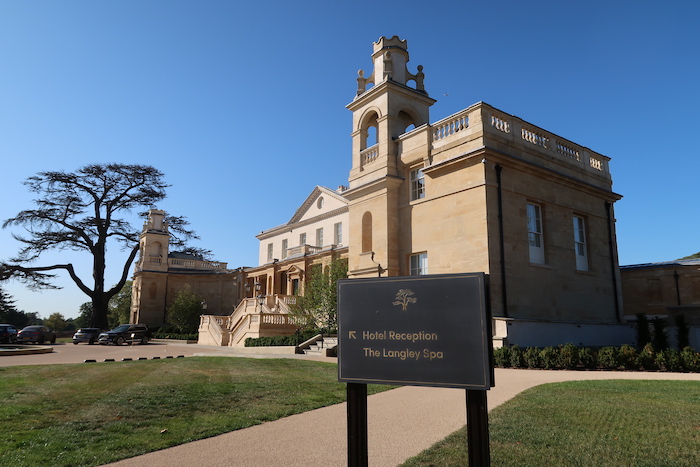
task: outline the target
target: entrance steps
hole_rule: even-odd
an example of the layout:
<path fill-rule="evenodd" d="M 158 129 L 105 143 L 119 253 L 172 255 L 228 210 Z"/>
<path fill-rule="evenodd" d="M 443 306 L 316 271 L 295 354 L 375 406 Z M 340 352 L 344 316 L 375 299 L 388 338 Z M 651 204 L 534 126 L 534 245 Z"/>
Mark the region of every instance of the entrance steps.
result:
<path fill-rule="evenodd" d="M 302 348 L 303 353 L 307 355 L 328 356 L 328 351 L 332 349 L 338 345 L 338 340 L 337 336 L 324 336 L 323 338 L 319 337 L 314 340 L 315 341 L 309 343 Z"/>

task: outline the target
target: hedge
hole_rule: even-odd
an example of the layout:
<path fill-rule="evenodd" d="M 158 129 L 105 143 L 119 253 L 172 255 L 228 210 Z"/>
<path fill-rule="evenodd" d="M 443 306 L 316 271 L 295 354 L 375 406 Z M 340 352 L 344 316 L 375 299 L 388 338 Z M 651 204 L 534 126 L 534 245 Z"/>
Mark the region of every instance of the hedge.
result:
<path fill-rule="evenodd" d="M 261 337 L 259 338 L 246 338 L 245 343 L 245 347 L 276 346 L 296 346 L 304 342 L 318 334 L 321 332 L 317 330 L 311 330 L 298 333 L 288 336 Z"/>
<path fill-rule="evenodd" d="M 494 365 L 499 368 L 532 368 L 574 370 L 596 369 L 601 370 L 620 370 L 686 372 L 700 372 L 700 353 L 696 352 L 690 347 L 685 347 L 680 351 L 673 349 L 668 349 L 656 351 L 650 342 L 639 351 L 632 346 L 626 345 L 619 347 L 604 347 L 597 350 L 577 347 L 572 344 L 561 345 L 557 347 L 530 347 L 522 349 L 517 346 L 505 347 L 494 349 Z"/>

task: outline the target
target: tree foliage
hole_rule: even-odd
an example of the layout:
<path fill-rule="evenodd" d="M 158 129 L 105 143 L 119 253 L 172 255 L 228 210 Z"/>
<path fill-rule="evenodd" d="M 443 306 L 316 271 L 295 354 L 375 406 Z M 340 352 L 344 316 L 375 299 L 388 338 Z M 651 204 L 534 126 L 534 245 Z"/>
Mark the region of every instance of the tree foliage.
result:
<path fill-rule="evenodd" d="M 131 313 L 132 285 L 132 281 L 128 280 L 119 292 L 110 299 L 108 304 L 109 310 L 108 321 L 111 328 L 115 327 L 120 324 L 130 323 Z"/>
<path fill-rule="evenodd" d="M 199 324 L 199 318 L 203 311 L 203 298 L 192 291 L 189 285 L 186 285 L 176 296 L 174 301 L 167 311 L 167 322 L 177 328 L 180 333 L 192 333 L 196 332 Z"/>
<path fill-rule="evenodd" d="M 91 164 L 83 167 L 74 172 L 53 171 L 41 172 L 23 182 L 35 196 L 35 209 L 24 210 L 4 222 L 3 228 L 15 226 L 24 227 L 26 235 L 13 235 L 23 246 L 16 257 L 0 264 L 0 280 L 17 279 L 36 289 L 57 287 L 52 284 L 53 271 L 62 270 L 67 272 L 80 290 L 90 297 L 92 305 L 91 326 L 103 328 L 108 327 L 108 301 L 122 289 L 126 281 L 130 267 L 138 252 L 139 226 L 133 226 L 129 220 L 121 216 L 128 214 L 146 216 L 145 211 L 165 198 L 167 185 L 163 180 L 163 174 L 152 166 L 117 164 Z M 92 277 L 90 286 L 77 275 L 72 263 L 37 266 L 31 264 L 50 250 L 83 252 L 92 256 Z M 110 289 L 105 289 L 106 253 L 108 245 L 118 245 L 127 256 L 121 267 L 121 279 Z M 182 217 L 167 217 L 173 246 L 184 246 L 184 241 L 196 237 Z"/>
<path fill-rule="evenodd" d="M 67 324 L 66 320 L 62 314 L 57 312 L 53 312 L 49 317 L 44 320 L 44 324 L 51 329 L 57 332 L 66 330 L 66 324 Z"/>
<path fill-rule="evenodd" d="M 311 268 L 311 273 L 305 286 L 304 294 L 298 297 L 296 303 L 292 308 L 292 314 L 303 323 L 302 328 L 318 328 L 329 330 L 337 329 L 337 281 L 347 277 L 348 265 L 347 260 L 334 259 L 327 266 L 315 265 Z"/>
<path fill-rule="evenodd" d="M 24 311 L 18 310 L 14 304 L 15 302 L 12 296 L 0 287 L 0 323 L 10 324 L 20 329 L 28 325 L 33 324 L 39 320 L 36 313 L 25 313 Z"/>

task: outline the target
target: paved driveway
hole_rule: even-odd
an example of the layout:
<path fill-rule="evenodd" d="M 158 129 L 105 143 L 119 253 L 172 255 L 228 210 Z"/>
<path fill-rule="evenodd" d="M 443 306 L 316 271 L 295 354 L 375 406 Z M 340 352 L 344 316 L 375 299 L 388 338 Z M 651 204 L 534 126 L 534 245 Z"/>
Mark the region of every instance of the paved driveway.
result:
<path fill-rule="evenodd" d="M 187 357 L 192 356 L 196 353 L 208 353 L 212 354 L 225 353 L 226 349 L 214 347 L 194 345 L 190 344 L 152 342 L 145 345 L 140 344 L 116 346 L 117 345 L 81 344 L 76 345 L 69 343 L 44 344 L 54 350 L 50 353 L 15 356 L 2 356 L 0 351 L 0 367 L 23 365 L 38 365 L 58 363 L 83 363 L 87 358 L 102 362 L 106 359 L 113 359 L 118 362 L 125 358 L 137 359 L 141 357 L 149 359 L 156 357 L 165 358 L 169 356 L 174 357 L 181 355 Z"/>

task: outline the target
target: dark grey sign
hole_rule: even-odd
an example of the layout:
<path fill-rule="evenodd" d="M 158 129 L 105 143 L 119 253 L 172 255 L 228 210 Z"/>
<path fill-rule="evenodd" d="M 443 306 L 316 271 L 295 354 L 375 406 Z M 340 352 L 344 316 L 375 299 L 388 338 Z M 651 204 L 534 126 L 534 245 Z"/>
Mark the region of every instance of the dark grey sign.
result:
<path fill-rule="evenodd" d="M 339 382 L 436 386 L 486 390 L 492 386 L 490 318 L 485 301 L 485 277 L 483 273 L 341 280 L 338 285 Z"/>

